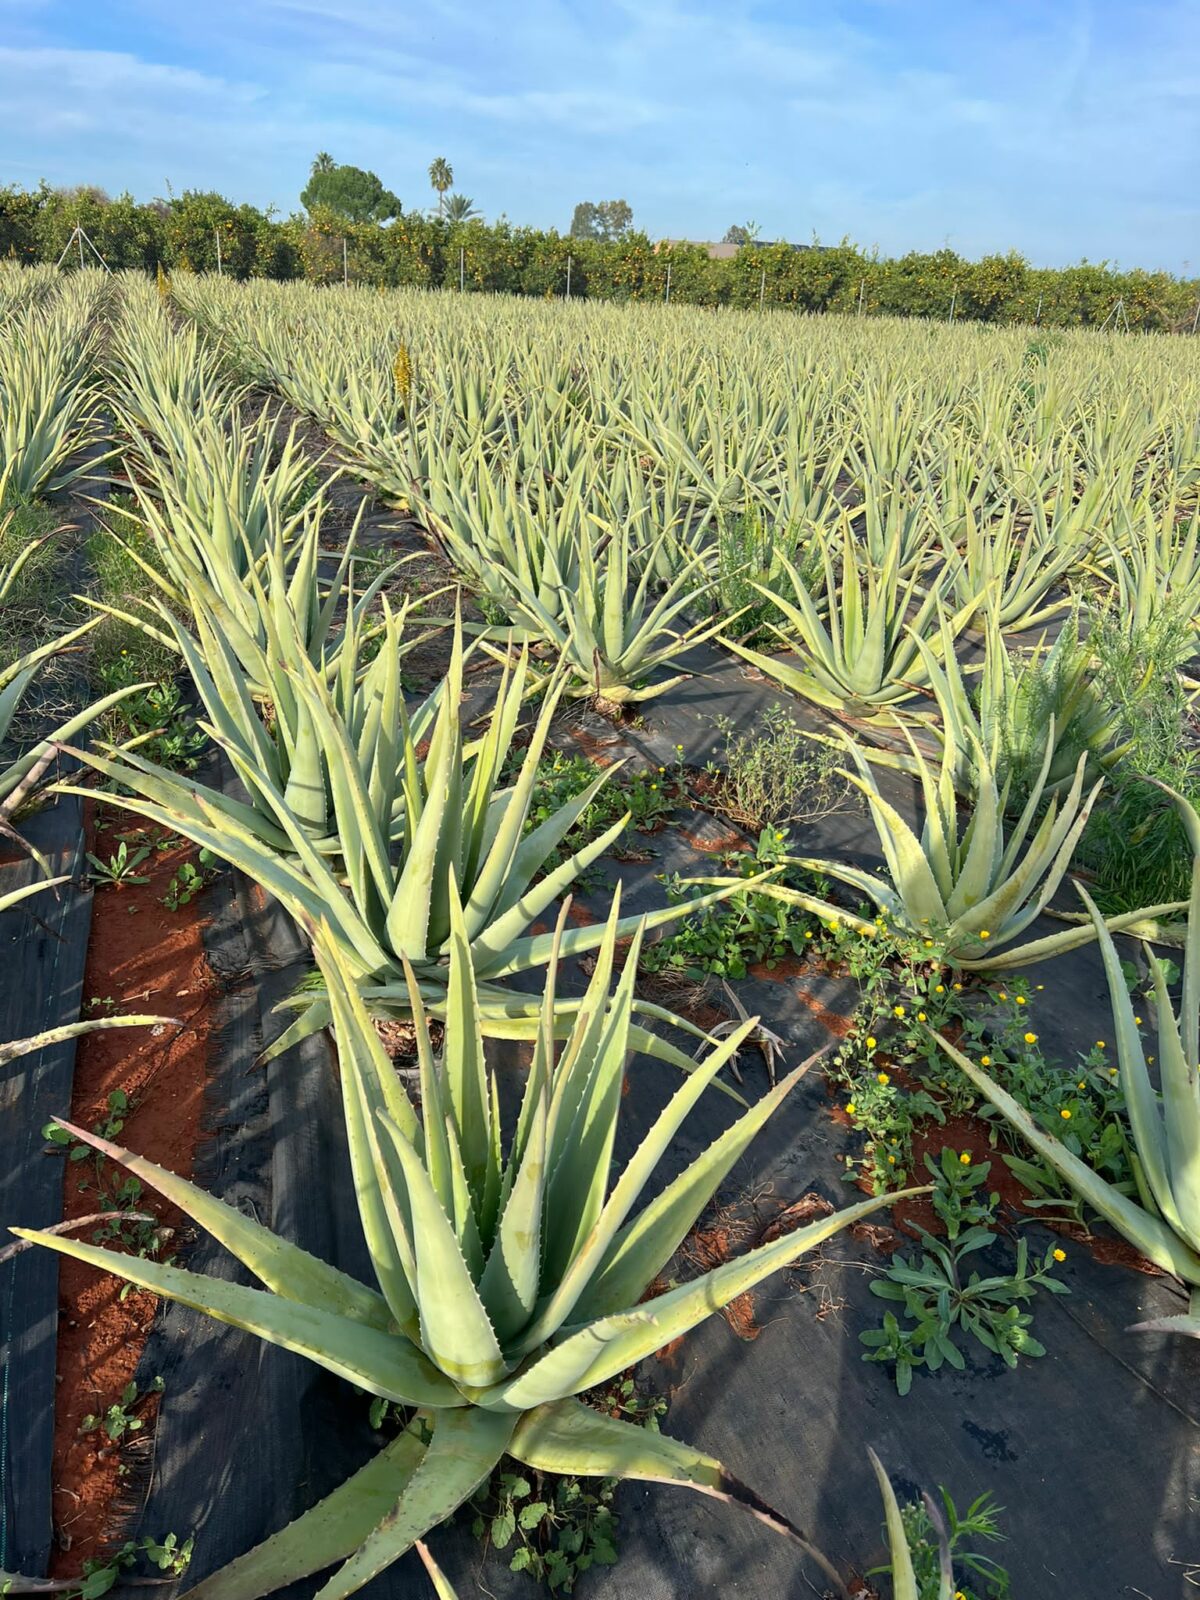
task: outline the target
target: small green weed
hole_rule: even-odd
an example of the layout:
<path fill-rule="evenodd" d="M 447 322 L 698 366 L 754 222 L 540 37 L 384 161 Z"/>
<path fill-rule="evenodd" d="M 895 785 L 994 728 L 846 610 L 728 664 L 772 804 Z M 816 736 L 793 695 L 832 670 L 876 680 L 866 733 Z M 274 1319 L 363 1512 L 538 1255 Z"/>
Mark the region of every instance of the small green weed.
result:
<path fill-rule="evenodd" d="M 1022 1310 L 1040 1287 L 1057 1294 L 1069 1292 L 1052 1274 L 1055 1263 L 1065 1258 L 1061 1247 L 1048 1247 L 1041 1261 L 1030 1269 L 1027 1240 L 1018 1239 L 1013 1271 L 985 1276 L 965 1266 L 969 1257 L 993 1244 L 997 1193 L 981 1194 L 992 1164 L 986 1162 L 970 1172 L 971 1155 L 944 1148 L 937 1163 L 927 1155 L 926 1164 L 935 1184 L 933 1207 L 949 1230 L 943 1240 L 918 1227 L 922 1255 L 896 1258 L 883 1277 L 871 1282 L 872 1293 L 901 1307 L 900 1312 L 886 1311 L 881 1328 L 863 1331 L 864 1360 L 893 1363 L 898 1393 L 908 1394 L 914 1371 L 922 1367 L 934 1373 L 945 1364 L 962 1371 L 967 1362 L 957 1342 L 958 1335 L 971 1336 L 1013 1368 L 1021 1355 L 1040 1357 L 1046 1351 L 1031 1332 L 1032 1314 Z"/>
<path fill-rule="evenodd" d="M 473 1534 L 503 1552 L 513 1551 L 508 1564 L 514 1572 L 525 1572 L 555 1593 L 571 1594 L 579 1577 L 593 1566 L 612 1566 L 617 1560 L 616 1538 L 618 1522 L 613 1503 L 617 1480 L 560 1477 L 502 1463 L 484 1494 L 471 1501 Z M 597 1409 L 657 1432 L 667 1402 L 658 1396 L 643 1396 L 628 1375 L 592 1392 L 588 1398 Z"/>
<path fill-rule="evenodd" d="M 642 948 L 641 967 L 646 973 L 672 972 L 698 982 L 707 974 L 729 979 L 744 978 L 753 964 L 762 963 L 771 968 L 786 957 L 806 955 L 815 936 L 816 920 L 811 915 L 758 892 L 747 891 L 703 908 L 674 925 L 670 934 Z M 732 875 L 749 878 L 761 872 L 765 863 L 761 854 L 740 852 L 725 859 L 724 868 Z M 668 898 L 678 904 L 704 894 L 704 885 L 685 883 L 676 875 L 665 880 Z M 769 829 L 762 847 L 770 853 L 780 836 Z"/>
<path fill-rule="evenodd" d="M 112 1589 L 122 1575 L 136 1566 L 139 1556 L 161 1572 L 177 1579 L 185 1573 L 193 1553 L 194 1537 L 180 1543 L 177 1534 L 171 1533 L 161 1543 L 147 1536 L 126 1542 L 114 1554 L 84 1560 L 84 1574 L 77 1590 L 69 1591 L 64 1600 L 98 1600 Z"/>
<path fill-rule="evenodd" d="M 115 743 L 136 740 L 138 753 L 157 764 L 178 772 L 193 771 L 208 739 L 197 725 L 175 679 L 165 679 L 125 699 L 110 711 L 104 725 L 106 736 Z M 130 657 L 123 655 L 97 669 L 102 693 L 106 694 L 140 681 L 135 662 Z"/>
<path fill-rule="evenodd" d="M 150 881 L 147 876 L 137 875 L 136 868 L 142 864 L 150 854 L 149 846 L 140 846 L 131 853 L 127 841 L 122 840 L 107 861 L 90 852 L 85 853 L 92 867 L 91 877 L 94 881 L 117 887 L 128 884 L 144 884 Z"/>
<path fill-rule="evenodd" d="M 941 1516 L 955 1576 L 955 1600 L 1011 1600 L 1011 1581 L 1005 1568 L 975 1547 L 978 1543 L 991 1544 L 1005 1541 L 1006 1536 L 1000 1532 L 999 1519 L 1003 1512 L 989 1492 L 977 1497 L 961 1514 L 946 1488 L 940 1486 Z M 940 1600 L 940 1535 L 925 1504 L 917 1500 L 900 1509 L 917 1585 L 917 1600 Z M 872 1569 L 867 1576 L 891 1574 L 891 1564 Z"/>
<path fill-rule="evenodd" d="M 527 1573 L 555 1593 L 571 1594 L 579 1577 L 593 1566 L 613 1566 L 618 1558 L 615 1541 L 617 1520 L 612 1507 L 616 1479 L 587 1480 L 587 1488 L 578 1479 L 567 1477 L 541 1481 L 536 1491 L 532 1480 L 519 1472 L 501 1471 L 493 1482 L 484 1510 L 477 1507 L 471 1529 L 477 1538 L 487 1538 L 496 1550 L 506 1552 L 512 1547 L 510 1570 Z"/>
<path fill-rule="evenodd" d="M 116 1139 L 123 1129 L 131 1104 L 128 1095 L 120 1088 L 109 1093 L 106 1102 L 106 1114 L 93 1125 L 93 1133 L 110 1141 Z M 42 1135 L 52 1144 L 66 1150 L 70 1161 L 78 1162 L 95 1154 L 91 1146 L 76 1141 L 70 1133 L 56 1123 L 52 1122 L 43 1126 Z M 103 1161 L 104 1157 L 97 1155 L 97 1161 Z"/>
<path fill-rule="evenodd" d="M 202 847 L 198 852 L 196 862 L 186 861 L 178 867 L 160 903 L 169 910 L 176 911 L 189 904 L 213 877 L 217 859 L 211 851 Z"/>
<path fill-rule="evenodd" d="M 88 539 L 86 552 L 98 600 L 136 615 L 135 597 L 146 593 L 149 581 L 135 556 L 161 570 L 153 540 L 137 519 L 128 497 L 116 496 L 104 508 L 114 531 L 99 527 Z M 114 688 L 127 683 L 172 678 L 180 665 L 178 655 L 132 624 L 110 615 L 89 636 L 94 686 Z"/>
<path fill-rule="evenodd" d="M 111 1444 L 120 1444 L 127 1435 L 141 1431 L 145 1421 L 136 1415 L 137 1410 L 150 1398 L 163 1392 L 166 1385 L 161 1377 L 156 1377 L 146 1390 L 140 1391 L 135 1382 L 128 1383 L 117 1400 L 102 1413 L 85 1415 L 80 1426 L 80 1434 L 87 1435 L 100 1430 Z"/>
<path fill-rule="evenodd" d="M 604 785 L 582 813 L 564 843 L 559 848 L 552 864 L 557 864 L 605 832 L 628 811 L 632 819 L 614 847 L 614 856 L 638 853 L 628 837 L 633 832 L 650 833 L 661 827 L 679 799 L 679 787 L 675 774 L 662 767 L 656 771 L 621 772 Z M 524 832 L 532 832 L 565 805 L 586 791 L 597 779 L 600 769 L 585 757 L 554 750 L 540 764 Z M 511 759 L 508 777 L 512 776 L 522 754 L 517 750 Z"/>

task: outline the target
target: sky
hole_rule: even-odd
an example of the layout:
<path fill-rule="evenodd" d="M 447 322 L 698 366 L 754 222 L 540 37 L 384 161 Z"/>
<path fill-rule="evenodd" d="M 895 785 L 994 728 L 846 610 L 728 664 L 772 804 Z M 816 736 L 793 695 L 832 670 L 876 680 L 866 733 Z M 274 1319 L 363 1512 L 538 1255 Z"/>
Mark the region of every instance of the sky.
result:
<path fill-rule="evenodd" d="M 145 199 L 194 187 L 293 212 L 316 151 L 374 170 L 410 211 L 433 204 L 426 168 L 440 154 L 484 216 L 566 231 L 576 201 L 624 198 L 651 237 L 720 238 L 731 224 L 757 223 L 763 237 L 835 242 L 845 236 L 888 255 L 949 246 L 969 256 L 1015 248 L 1039 265 L 1089 259 L 1193 273 L 1200 270 L 1200 0 L 557 0 L 114 0 L 0 0 L 0 183 L 92 184 Z"/>

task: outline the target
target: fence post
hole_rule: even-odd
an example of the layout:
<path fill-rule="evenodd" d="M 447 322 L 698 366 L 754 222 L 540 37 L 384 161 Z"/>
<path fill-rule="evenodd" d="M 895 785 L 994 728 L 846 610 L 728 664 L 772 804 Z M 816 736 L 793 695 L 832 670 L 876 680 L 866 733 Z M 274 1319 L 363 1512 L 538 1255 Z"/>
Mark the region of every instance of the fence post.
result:
<path fill-rule="evenodd" d="M 765 267 L 762 271 L 760 286 L 760 311 L 764 309 L 765 291 Z"/>
<path fill-rule="evenodd" d="M 465 248 L 460 246 L 460 293 L 464 292 L 465 284 Z"/>
<path fill-rule="evenodd" d="M 569 252 L 567 260 L 566 294 L 566 298 L 569 302 L 571 296 L 572 256 Z"/>
<path fill-rule="evenodd" d="M 665 293 L 665 303 L 669 304 L 670 296 L 671 274 L 671 265 L 669 260 L 667 266 Z"/>
<path fill-rule="evenodd" d="M 348 286 L 348 251 L 346 238 L 344 236 L 343 241 L 343 280 L 344 286 Z"/>
<path fill-rule="evenodd" d="M 857 316 L 861 318 L 863 311 L 863 304 L 865 288 L 865 278 L 860 281 L 860 290 L 858 298 L 857 312 Z"/>
<path fill-rule="evenodd" d="M 219 228 L 214 228 L 214 232 L 216 244 L 217 262 L 218 274 L 223 276 L 223 270 L 221 244 Z"/>

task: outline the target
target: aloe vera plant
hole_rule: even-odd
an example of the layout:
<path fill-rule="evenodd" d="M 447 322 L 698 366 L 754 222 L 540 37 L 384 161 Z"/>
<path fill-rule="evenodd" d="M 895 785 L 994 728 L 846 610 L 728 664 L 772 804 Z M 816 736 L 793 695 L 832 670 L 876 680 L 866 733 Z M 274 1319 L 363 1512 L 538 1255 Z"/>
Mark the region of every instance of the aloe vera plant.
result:
<path fill-rule="evenodd" d="M 331 1003 L 355 1192 L 378 1287 L 368 1287 L 301 1250 L 229 1205 L 95 1134 L 63 1124 L 72 1135 L 128 1168 L 220 1241 L 264 1286 L 251 1288 L 47 1233 L 16 1229 L 18 1236 L 106 1271 L 303 1355 L 377 1397 L 414 1409 L 412 1424 L 318 1506 L 192 1590 L 198 1600 L 251 1600 L 341 1562 L 319 1590 L 320 1600 L 340 1600 L 396 1560 L 468 1498 L 505 1455 L 538 1471 L 675 1483 L 744 1507 L 808 1548 L 799 1530 L 742 1486 L 718 1460 L 675 1440 L 594 1411 L 579 1398 L 885 1202 L 866 1199 L 649 1298 L 644 1297 L 727 1173 L 806 1069 L 801 1065 L 740 1116 L 668 1185 L 638 1208 L 676 1131 L 753 1025 L 748 1023 L 712 1052 L 681 1085 L 614 1180 L 614 1144 L 628 1053 L 640 931 L 615 990 L 610 994 L 619 921 L 615 908 L 605 929 L 586 999 L 561 1053 L 554 1046 L 555 957 L 551 961 L 534 1051 L 515 1123 L 501 1114 L 499 1080 L 487 1070 L 464 908 L 452 898 L 452 951 L 443 1053 L 435 1060 L 416 976 L 408 972 L 420 1078 L 419 1113 L 370 1025 L 349 969 L 328 929 L 312 931 Z"/>
<path fill-rule="evenodd" d="M 1080 498 L 1070 484 L 1060 485 L 1053 514 L 1049 518 L 1042 498 L 1034 497 L 1027 508 L 1009 504 L 985 521 L 969 504 L 963 507 L 960 524 L 942 538 L 951 577 L 952 591 L 956 600 L 980 607 L 980 596 L 989 596 L 988 606 L 1004 629 L 1018 631 L 1036 626 L 1070 606 L 1070 596 L 1056 593 L 1088 556 L 1093 535 L 1091 531 L 1111 490 L 1101 482 L 1091 484 Z"/>
<path fill-rule="evenodd" d="M 651 673 L 677 660 L 689 649 L 715 636 L 731 619 L 727 617 L 675 628 L 683 612 L 713 587 L 704 555 L 681 552 L 678 568 L 661 593 L 655 593 L 656 553 L 666 543 L 665 536 L 635 561 L 625 528 L 618 527 L 595 547 L 590 537 L 580 538 L 575 547 L 575 576 L 571 583 L 559 576 L 552 605 L 516 580 L 507 608 L 514 627 L 502 631 L 511 640 L 538 643 L 552 650 L 567 676 L 567 693 L 575 697 L 592 696 L 600 708 L 611 709 L 657 697 L 684 680 L 687 672 L 651 682 Z"/>
<path fill-rule="evenodd" d="M 1132 1141 L 1138 1200 L 1122 1194 L 1038 1124 L 1016 1100 L 985 1071 L 939 1035 L 940 1046 L 987 1099 L 1079 1195 L 1151 1261 L 1183 1280 L 1190 1290 L 1189 1313 L 1138 1324 L 1138 1331 L 1177 1332 L 1200 1338 L 1200 819 L 1184 797 L 1175 796 L 1195 853 L 1188 916 L 1179 1014 L 1173 1010 L 1163 964 L 1146 947 L 1155 990 L 1160 1089 L 1154 1089 L 1126 980 L 1111 933 L 1086 891 L 1079 885 L 1103 957 L 1115 1027 L 1120 1071 Z"/>
<path fill-rule="evenodd" d="M 137 435 L 136 468 L 130 474 L 140 520 L 154 542 L 163 570 L 145 560 L 124 540 L 126 551 L 145 573 L 152 587 L 163 591 L 178 609 L 186 610 L 190 590 L 196 581 L 234 603 L 237 583 L 263 563 L 272 544 L 287 550 L 307 532 L 314 544 L 324 502 L 324 486 L 313 488 L 311 481 L 315 466 L 301 449 L 296 424 L 284 434 L 280 417 L 266 413 L 247 423 L 234 411 L 227 414 L 178 415 L 176 432 L 149 440 Z"/>
<path fill-rule="evenodd" d="M 475 591 L 503 610 L 530 597 L 557 616 L 561 590 L 575 583 L 579 528 L 584 525 L 587 539 L 595 536 L 585 513 L 583 473 L 578 468 L 563 487 L 553 489 L 538 480 L 522 482 L 514 465 L 503 472 L 493 471 L 479 447 L 446 464 L 421 497 L 420 507 L 425 523 L 435 532 L 451 561 Z"/>
<path fill-rule="evenodd" d="M 974 743 L 975 797 L 969 821 L 961 827 L 954 784 L 955 752 L 947 742 L 936 770 L 909 735 L 910 769 L 919 777 L 924 803 L 924 822 L 919 836 L 883 794 L 870 762 L 854 742 L 844 740 L 857 770 L 841 771 L 866 797 L 888 873 L 887 879 L 841 861 L 795 857 L 790 864 L 838 879 L 868 897 L 897 928 L 941 941 L 947 961 L 963 969 L 1003 970 L 1046 958 L 1089 942 L 1095 935 L 1090 923 L 1007 949 L 1048 905 L 1065 875 L 1101 784 L 1083 794 L 1085 758 L 1081 756 L 1069 790 L 1042 805 L 1054 742 L 1051 736 L 1026 805 L 1013 825 L 1005 825 L 1006 785 L 998 786 L 988 753 Z M 760 891 L 862 929 L 870 927 L 852 912 L 770 881 Z M 1114 930 L 1180 909 L 1176 902 L 1109 920 Z"/>
<path fill-rule="evenodd" d="M 1121 531 L 1108 537 L 1107 562 L 1100 570 L 1113 586 L 1115 614 L 1130 631 L 1145 631 L 1162 613 L 1179 613 L 1194 622 L 1200 603 L 1200 517 L 1194 509 L 1183 515 L 1176 492 L 1170 493 L 1160 507 L 1145 499 L 1134 508 L 1124 507 Z M 1193 634 L 1190 653 L 1181 641 L 1181 661 L 1196 653 Z"/>
<path fill-rule="evenodd" d="M 26 499 L 64 489 L 95 470 L 99 460 L 88 452 L 102 438 L 101 397 L 92 375 L 100 336 L 98 312 L 108 289 L 99 273 L 89 275 L 62 292 L 46 307 L 33 303 L 0 335 L 0 472 L 10 494 Z"/>
<path fill-rule="evenodd" d="M 977 595 L 949 616 L 942 614 L 945 575 L 923 587 L 919 565 L 902 572 L 900 546 L 894 539 L 879 565 L 859 552 L 847 518 L 843 525 L 840 580 L 829 543 L 822 547 L 825 617 L 801 574 L 782 557 L 779 563 L 790 581 L 791 596 L 756 583 L 755 587 L 781 611 L 786 624 L 769 623 L 782 645 L 801 655 L 798 667 L 724 637 L 721 642 L 766 675 L 822 708 L 865 719 L 880 719 L 928 683 L 927 654 L 939 655 L 962 631 L 980 603 Z"/>
<path fill-rule="evenodd" d="M 297 679 L 315 675 L 328 685 L 338 712 L 357 741 L 368 713 L 377 717 L 380 703 L 394 705 L 401 692 L 400 662 L 443 623 L 415 629 L 406 627 L 411 607 L 407 599 L 396 612 L 385 601 L 371 613 L 395 566 L 380 567 L 360 593 L 355 584 L 356 523 L 348 534 L 336 570 L 325 580 L 320 575 L 319 523 L 314 519 L 290 545 L 275 528 L 256 562 L 240 574 L 210 550 L 207 570 L 198 564 L 188 571 L 177 550 L 167 560 L 175 576 L 166 576 L 127 544 L 126 549 L 160 591 L 137 612 L 105 604 L 98 608 L 140 629 L 184 658 L 217 735 L 260 761 L 276 786 L 286 791 L 293 769 L 302 770 L 319 742 L 307 719 Z M 326 778 L 319 833 L 331 807 Z M 297 807 L 303 820 L 317 801 Z"/>
<path fill-rule="evenodd" d="M 237 867 L 273 894 L 301 925 L 328 920 L 374 1011 L 406 1015 L 410 1001 L 402 966 L 410 963 L 427 1004 L 440 1014 L 447 984 L 452 876 L 459 884 L 489 1032 L 529 1038 L 539 1012 L 535 999 L 504 988 L 499 979 L 546 964 L 553 936 L 525 932 L 617 838 L 629 813 L 554 869 L 545 870 L 571 828 L 615 769 L 600 773 L 590 786 L 525 835 L 539 764 L 562 687 L 562 679 L 547 694 L 514 784 L 507 788 L 500 777 L 529 685 L 526 659 L 504 673 L 485 734 L 468 746 L 462 720 L 464 650 L 456 627 L 450 668 L 439 692 L 410 716 L 401 690 L 397 650 L 381 650 L 357 691 L 346 685 L 344 700 L 300 649 L 289 663 L 287 692 L 296 698 L 294 725 L 304 735 L 289 753 L 276 747 L 251 709 L 233 704 L 237 663 L 231 654 L 220 666 L 219 639 L 214 639 L 214 675 L 189 645 L 184 651 L 207 703 L 230 702 L 229 715 L 206 726 L 253 797 L 250 804 L 156 766 L 136 753 L 75 752 L 82 762 L 131 790 L 116 802 L 183 835 Z M 293 1001 L 303 1014 L 271 1048 L 275 1054 L 327 1022 L 328 1010 L 319 992 L 302 991 Z M 564 936 L 564 952 L 574 955 L 596 948 L 602 928 L 574 927 Z M 687 914 L 692 906 L 668 906 L 649 915 L 653 927 Z M 683 1062 L 667 1041 L 647 1036 L 645 1047 Z M 658 1008 L 638 1002 L 647 1015 L 666 1017 Z M 632 916 L 621 927 L 624 936 L 637 924 Z"/>
<path fill-rule="evenodd" d="M 144 683 L 121 688 L 78 711 L 31 744 L 29 748 L 0 765 L 0 831 L 11 834 L 11 822 L 23 808 L 52 763 L 56 743 L 70 739 L 125 698 L 149 687 Z M 14 720 L 25 694 L 51 659 L 70 650 L 90 632 L 101 619 L 96 618 L 69 630 L 0 666 L 0 748 L 10 737 Z M 36 539 L 25 546 L 13 560 L 0 566 L 0 607 L 13 591 L 23 570 L 42 541 Z M 0 536 L 5 532 L 15 514 L 12 510 L 0 516 Z M 4 501 L 8 470 L 0 474 L 0 506 Z"/>
<path fill-rule="evenodd" d="M 1065 621 L 1054 643 L 1048 646 L 1044 637 L 1028 652 L 1011 653 L 1005 644 L 999 615 L 993 607 L 985 622 L 985 649 L 980 669 L 970 685 L 947 637 L 936 654 L 920 639 L 929 685 L 937 701 L 941 723 L 921 718 L 955 759 L 954 782 L 959 794 L 969 799 L 986 776 L 977 773 L 975 751 L 984 748 L 996 780 L 1023 799 L 1050 750 L 1043 791 L 1047 796 L 1069 790 L 1081 755 L 1085 757 L 1089 774 L 1108 769 L 1130 746 L 1122 737 L 1122 709 L 1106 702 L 1095 686 L 1092 652 L 1080 641 L 1077 612 Z M 911 770 L 902 754 L 896 764 Z"/>

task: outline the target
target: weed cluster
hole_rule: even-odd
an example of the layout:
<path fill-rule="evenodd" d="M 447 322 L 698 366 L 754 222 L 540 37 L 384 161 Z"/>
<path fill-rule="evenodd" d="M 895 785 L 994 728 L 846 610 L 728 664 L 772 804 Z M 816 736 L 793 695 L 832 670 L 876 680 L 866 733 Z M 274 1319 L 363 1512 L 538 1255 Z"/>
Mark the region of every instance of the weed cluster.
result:
<path fill-rule="evenodd" d="M 1094 899 L 1103 911 L 1111 914 L 1188 897 L 1192 855 L 1175 805 L 1157 784 L 1164 782 L 1195 804 L 1200 804 L 1200 771 L 1190 697 L 1176 669 L 1192 655 L 1195 635 L 1193 620 L 1176 605 L 1166 605 L 1143 626 L 1132 628 L 1112 608 L 1100 614 L 1088 639 L 1096 661 L 1095 692 L 1121 712 L 1128 749 L 1110 775 L 1100 802 L 1094 809 L 1078 849 L 1078 862 L 1095 875 Z"/>
<path fill-rule="evenodd" d="M 851 787 L 837 773 L 839 754 L 833 746 L 812 741 L 782 706 L 775 702 L 764 711 L 756 730 L 738 733 L 729 718 L 718 718 L 717 726 L 724 738 L 723 761 L 706 768 L 710 785 L 705 802 L 751 828 L 782 827 L 827 815 L 844 803 Z"/>
<path fill-rule="evenodd" d="M 908 1394 L 915 1369 L 923 1367 L 934 1373 L 945 1364 L 962 1371 L 967 1362 L 957 1342 L 959 1336 L 970 1336 L 1013 1368 L 1021 1355 L 1040 1357 L 1046 1350 L 1031 1332 L 1032 1314 L 1022 1309 L 1041 1287 L 1058 1295 L 1069 1291 L 1052 1276 L 1054 1265 L 1065 1258 L 1065 1251 L 1052 1244 L 1030 1269 L 1027 1240 L 1019 1238 L 1011 1270 L 984 1275 L 965 1266 L 968 1258 L 994 1245 L 998 1193 L 982 1193 L 992 1164 L 973 1165 L 969 1152 L 958 1152 L 946 1147 L 937 1161 L 926 1155 L 925 1164 L 934 1181 L 934 1208 L 946 1231 L 943 1239 L 918 1226 L 921 1255 L 894 1259 L 884 1276 L 871 1283 L 872 1292 L 902 1309 L 885 1313 L 881 1327 L 860 1333 L 867 1361 L 893 1363 L 898 1393 Z"/>
<path fill-rule="evenodd" d="M 756 891 L 748 890 L 706 906 L 673 925 L 670 933 L 642 948 L 641 969 L 650 974 L 670 973 L 700 983 L 707 974 L 727 979 L 743 979 L 754 964 L 773 967 L 786 957 L 805 955 L 812 946 L 818 924 L 808 913 Z M 750 879 L 760 873 L 783 843 L 778 831 L 767 829 L 760 838 L 759 852 L 738 852 L 724 858 L 722 865 L 728 875 Z M 677 874 L 665 879 L 668 898 L 676 904 L 699 898 L 705 891 L 704 884 L 684 880 Z"/>

